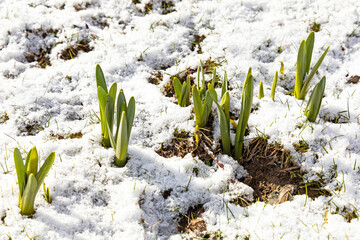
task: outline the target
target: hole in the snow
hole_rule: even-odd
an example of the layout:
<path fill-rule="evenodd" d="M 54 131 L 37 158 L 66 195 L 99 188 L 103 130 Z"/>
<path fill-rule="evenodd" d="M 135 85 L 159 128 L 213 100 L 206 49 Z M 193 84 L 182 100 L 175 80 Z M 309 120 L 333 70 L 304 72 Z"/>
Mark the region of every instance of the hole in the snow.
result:
<path fill-rule="evenodd" d="M 243 157 L 241 164 L 247 171 L 249 175 L 242 181 L 254 189 L 254 199 L 267 202 L 274 204 L 282 203 L 286 201 L 291 200 L 294 195 L 305 194 L 313 199 L 320 196 L 331 196 L 330 192 L 322 188 L 322 181 L 304 183 L 304 172 L 301 171 L 300 167 L 292 158 L 289 151 L 283 149 L 281 145 L 277 143 L 273 144 L 268 144 L 267 139 L 261 138 L 256 138 L 245 148 Z"/>
<path fill-rule="evenodd" d="M 205 222 L 202 216 L 204 212 L 204 210 L 203 205 L 200 204 L 189 208 L 186 214 L 181 216 L 178 222 L 177 230 L 181 233 L 186 233 L 193 232 L 196 236 L 200 236 L 200 233 L 206 231 L 207 227 Z"/>
<path fill-rule="evenodd" d="M 81 40 L 80 42 L 74 45 L 67 48 L 68 49 L 63 50 L 60 56 L 61 59 L 65 60 L 69 60 L 74 58 L 78 55 L 80 51 L 87 52 L 89 52 L 94 49 L 93 48 L 89 46 L 89 41 L 85 40 Z"/>

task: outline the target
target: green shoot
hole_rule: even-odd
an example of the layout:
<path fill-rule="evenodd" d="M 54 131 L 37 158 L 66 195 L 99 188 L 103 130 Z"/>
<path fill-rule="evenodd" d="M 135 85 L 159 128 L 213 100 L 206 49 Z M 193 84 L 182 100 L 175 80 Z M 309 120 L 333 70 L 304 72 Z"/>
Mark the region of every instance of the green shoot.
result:
<path fill-rule="evenodd" d="M 173 83 L 173 84 L 176 96 L 179 106 L 184 107 L 190 105 L 190 80 L 189 76 L 188 76 L 186 81 L 182 84 L 181 84 L 179 79 L 175 77 L 174 76 Z"/>
<path fill-rule="evenodd" d="M 275 97 L 275 92 L 277 84 L 278 74 L 277 70 L 275 73 L 275 75 L 273 79 L 272 87 L 271 92 L 271 97 L 274 102 L 275 100 L 274 101 Z"/>
<path fill-rule="evenodd" d="M 326 49 L 310 72 L 310 67 L 313 49 L 315 38 L 314 32 L 311 32 L 308 37 L 306 41 L 304 39 L 301 43 L 298 51 L 296 75 L 295 85 L 294 92 L 296 98 L 299 99 L 304 100 L 309 88 L 311 81 L 326 55 L 328 51 L 329 45 Z"/>
<path fill-rule="evenodd" d="M 221 135 L 223 152 L 228 155 L 231 155 L 231 151 L 230 132 L 230 116 L 229 112 L 230 106 L 230 100 L 229 93 L 227 90 L 224 94 L 221 99 L 220 105 L 217 100 L 217 94 L 215 90 L 211 84 L 209 82 L 208 86 L 209 92 L 211 97 L 217 106 L 218 112 L 220 129 Z"/>
<path fill-rule="evenodd" d="M 253 97 L 253 78 L 251 70 L 251 68 L 250 67 L 243 86 L 242 94 L 241 109 L 237 127 L 236 131 L 235 142 L 235 149 L 234 158 L 238 160 L 242 159 L 243 144 L 245 132 L 248 120 L 250 115 Z"/>
<path fill-rule="evenodd" d="M 318 115 L 321 105 L 322 100 L 324 93 L 326 81 L 325 75 L 320 81 L 321 82 L 317 83 L 311 95 L 307 106 L 304 112 L 304 113 L 307 117 L 307 120 L 314 123 Z"/>
<path fill-rule="evenodd" d="M 128 105 L 126 105 L 126 100 L 122 88 L 118 96 L 116 113 L 117 117 L 117 125 L 115 137 L 114 137 L 109 121 L 107 126 L 108 128 L 111 146 L 115 149 L 115 164 L 120 167 L 125 166 L 127 160 L 127 156 L 128 144 L 133 123 L 135 112 L 135 101 L 134 96 L 130 98 Z"/>
<path fill-rule="evenodd" d="M 115 164 L 120 167 L 122 167 L 126 164 L 128 144 L 135 114 L 135 101 L 134 96 L 130 98 L 128 105 L 126 103 L 126 99 L 122 89 L 121 88 L 116 101 L 117 85 L 115 82 L 108 92 L 103 72 L 98 64 L 96 67 L 96 77 L 100 110 L 101 131 L 104 137 L 104 147 L 113 147 L 115 150 Z M 113 127 L 115 122 L 115 116 L 116 118 L 116 128 L 115 137 L 114 134 Z"/>
<path fill-rule="evenodd" d="M 204 72 L 202 63 L 200 60 L 200 65 L 198 68 L 198 76 L 197 83 L 198 81 L 198 86 L 193 85 L 192 90 L 194 107 L 195 115 L 196 125 L 201 128 L 205 127 L 208 121 L 209 116 L 211 111 L 212 103 L 213 101 L 209 94 L 210 93 L 206 91 L 206 86 L 204 76 Z M 215 84 L 216 74 L 216 67 L 213 72 L 213 79 L 211 83 L 211 84 L 213 88 Z M 227 79 L 226 74 L 225 72 L 224 81 L 227 85 Z M 201 79 L 201 87 L 199 90 L 200 84 L 200 76 L 202 76 Z"/>
<path fill-rule="evenodd" d="M 264 95 L 263 83 L 261 80 L 259 86 L 259 91 L 258 98 L 261 99 L 265 96 Z"/>
<path fill-rule="evenodd" d="M 283 75 L 284 75 L 285 68 L 284 67 L 284 63 L 281 61 L 280 73 Z"/>
<path fill-rule="evenodd" d="M 52 200 L 50 193 L 50 189 L 47 187 L 46 186 L 44 181 L 43 185 L 44 195 L 43 195 L 46 201 L 50 204 L 51 204 Z"/>
<path fill-rule="evenodd" d="M 15 148 L 14 153 L 14 159 L 17 176 L 19 187 L 19 206 L 21 210 L 21 214 L 26 215 L 30 215 L 34 213 L 34 203 L 36 195 L 46 176 L 54 162 L 55 158 L 55 153 L 51 152 L 41 167 L 38 172 L 38 164 L 39 160 L 38 153 L 36 147 L 34 147 L 28 153 L 24 164 L 21 154 L 18 148 Z"/>

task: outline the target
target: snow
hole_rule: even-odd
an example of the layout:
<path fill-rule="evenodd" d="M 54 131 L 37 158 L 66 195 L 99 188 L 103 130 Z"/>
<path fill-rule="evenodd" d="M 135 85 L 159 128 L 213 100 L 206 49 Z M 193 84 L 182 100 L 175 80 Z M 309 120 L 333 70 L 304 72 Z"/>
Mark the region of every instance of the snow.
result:
<path fill-rule="evenodd" d="M 177 220 L 191 207 L 202 204 L 205 210 L 203 216 L 209 233 L 220 232 L 224 239 L 357 239 L 360 233 L 358 217 L 348 223 L 344 217 L 346 211 L 360 210 L 360 157 L 359 130 L 360 106 L 359 84 L 347 84 L 348 77 L 360 75 L 360 2 L 356 0 L 335 1 L 319 0 L 292 1 L 276 0 L 272 1 L 236 0 L 205 1 L 174 0 L 173 12 L 163 15 L 160 1 L 152 0 L 153 9 L 145 14 L 148 0 L 141 0 L 137 5 L 129 1 L 55 0 L 51 1 L 29 0 L 12 1 L 4 0 L 0 4 L 0 116 L 8 115 L 8 120 L 0 124 L 0 183 L 0 239 L 165 239 L 190 239 L 192 235 L 177 233 Z M 163 91 L 171 76 L 191 67 L 197 67 L 200 59 L 205 60 L 210 58 L 224 63 L 216 70 L 221 76 L 226 68 L 230 84 L 231 111 L 239 115 L 242 85 L 247 71 L 251 66 L 255 80 L 254 103 L 259 107 L 249 118 L 250 134 L 247 139 L 255 138 L 259 131 L 270 137 L 269 142 L 279 142 L 289 151 L 311 180 L 318 180 L 321 175 L 326 188 L 334 194 L 330 197 L 322 196 L 313 200 L 303 195 L 294 196 L 294 200 L 277 205 L 273 205 L 257 202 L 248 207 L 237 206 L 229 202 L 226 208 L 225 203 L 237 195 L 251 198 L 253 190 L 242 182 L 228 180 L 244 177 L 247 172 L 231 157 L 219 154 L 217 159 L 225 165 L 223 170 L 216 164 L 209 166 L 189 154 L 184 157 L 163 158 L 155 152 L 161 145 L 170 143 L 175 129 L 184 130 L 192 136 L 195 125 L 191 106 L 182 108 L 172 99 L 164 96 Z M 113 164 L 114 150 L 102 148 L 100 126 L 95 114 L 99 114 L 95 77 L 95 65 L 100 63 L 109 86 L 116 81 L 128 100 L 133 95 L 136 101 L 136 112 L 128 152 L 130 159 L 124 168 L 118 168 Z M 329 45 L 330 49 L 311 85 L 311 90 L 323 74 L 327 79 L 325 94 L 317 123 L 307 123 L 303 112 L 307 103 L 285 94 L 293 89 L 295 79 L 297 48 L 310 32 L 310 25 L 315 22 L 321 24 L 321 30 L 316 33 L 312 65 Z M 18 188 L 12 151 L 18 146 L 23 154 L 36 145 L 43 160 L 53 150 L 56 154 L 55 163 L 45 179 L 46 186 L 50 188 L 53 201 L 49 205 L 44 199 L 40 190 L 35 202 L 36 213 L 31 217 L 22 216 L 18 207 Z M 59 57 L 63 50 L 86 39 L 93 51 L 80 53 L 73 59 L 65 61 Z M 41 69 L 36 62 L 28 62 L 25 55 L 29 52 L 36 54 L 50 48 L 49 57 L 52 65 Z M 280 60 L 285 64 L 285 80 L 279 80 L 274 103 L 269 96 L 274 72 L 280 68 Z M 149 84 L 147 79 L 153 71 L 163 71 L 164 79 L 160 85 Z M 323 121 L 324 116 L 336 117 L 340 113 L 350 121 L 341 125 Z M 311 149 L 305 153 L 297 153 L 292 145 L 305 140 Z M 202 54 L 191 50 L 196 35 L 207 37 L 201 42 Z M 82 139 L 56 139 L 56 135 L 65 135 L 82 132 Z M 260 80 L 264 82 L 265 98 L 258 100 L 257 93 Z M 215 107 L 213 106 L 215 139 L 220 137 Z M 162 193 L 170 190 L 169 196 L 164 198 Z M 194 168 L 202 174 L 193 174 Z"/>

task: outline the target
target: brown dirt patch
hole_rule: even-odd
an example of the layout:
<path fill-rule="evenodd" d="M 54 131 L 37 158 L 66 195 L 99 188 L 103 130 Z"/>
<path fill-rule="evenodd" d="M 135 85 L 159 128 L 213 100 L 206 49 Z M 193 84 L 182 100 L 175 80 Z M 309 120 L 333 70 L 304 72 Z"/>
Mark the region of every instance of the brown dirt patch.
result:
<path fill-rule="evenodd" d="M 60 58 L 64 60 L 69 60 L 74 58 L 78 55 L 79 51 L 88 52 L 89 52 L 94 49 L 89 46 L 89 42 L 85 40 L 83 40 L 81 41 L 75 45 L 71 46 L 68 48 L 62 51 Z"/>
<path fill-rule="evenodd" d="M 203 52 L 201 46 L 201 42 L 206 38 L 205 35 L 196 35 L 194 36 L 194 40 L 191 44 L 191 51 L 193 51 L 197 48 L 195 47 L 198 46 L 197 52 L 198 54 L 202 54 Z"/>
<path fill-rule="evenodd" d="M 174 133 L 174 137 L 171 141 L 169 145 L 163 146 L 155 152 L 159 155 L 166 158 L 170 158 L 174 156 L 183 157 L 187 154 L 191 153 L 193 157 L 197 157 L 201 160 L 207 165 L 211 166 L 214 160 L 217 161 L 215 154 L 219 153 L 221 150 L 220 144 L 217 144 L 215 149 L 212 149 L 213 143 L 214 142 L 212 133 L 213 131 L 212 123 L 214 118 L 213 118 L 212 114 L 210 114 L 208 122 L 205 128 L 199 129 L 200 133 L 199 135 L 200 137 L 199 144 L 197 147 L 196 144 L 195 139 L 191 138 L 188 133 L 184 131 L 180 131 L 180 133 L 177 129 Z M 221 163 L 216 163 L 221 166 Z"/>
<path fill-rule="evenodd" d="M 185 215 L 181 216 L 181 218 L 179 219 L 177 228 L 178 232 L 183 233 L 187 233 L 191 232 L 195 233 L 196 236 L 200 236 L 200 233 L 206 231 L 207 228 L 204 220 L 202 217 L 203 212 L 204 214 L 204 209 L 202 205 L 197 205 L 193 207 L 190 207 Z"/>
<path fill-rule="evenodd" d="M 27 62 L 38 62 L 39 66 L 42 68 L 46 68 L 46 66 L 51 66 L 50 57 L 49 59 L 48 54 L 50 54 L 51 50 L 51 48 L 47 48 L 49 49 L 41 49 L 39 53 L 38 54 L 34 53 L 26 52 L 26 58 Z"/>
<path fill-rule="evenodd" d="M 160 71 L 156 71 L 152 73 L 148 79 L 148 82 L 155 85 L 159 85 L 160 83 L 163 79 L 163 75 Z"/>
<path fill-rule="evenodd" d="M 162 14 L 165 15 L 170 13 L 176 11 L 174 7 L 175 7 L 174 3 L 171 1 L 161 1 L 161 4 Z"/>
<path fill-rule="evenodd" d="M 353 84 L 357 84 L 359 82 L 360 78 L 360 76 L 356 75 L 355 76 L 351 76 L 347 81 L 348 84 L 351 84 L 349 83 Z"/>
<path fill-rule="evenodd" d="M 303 176 L 305 172 L 301 171 L 300 168 L 292 158 L 289 151 L 283 149 L 281 145 L 277 143 L 273 145 L 267 143 L 267 140 L 262 138 L 255 138 L 245 149 L 243 158 L 240 164 L 246 169 L 249 175 L 244 179 L 242 179 L 244 183 L 248 185 L 254 189 L 254 197 L 256 200 L 274 203 L 281 203 L 291 199 L 293 195 L 306 194 L 313 199 L 322 195 L 330 196 L 329 192 L 321 188 L 323 183 L 319 182 L 315 182 L 304 184 L 304 180 Z"/>

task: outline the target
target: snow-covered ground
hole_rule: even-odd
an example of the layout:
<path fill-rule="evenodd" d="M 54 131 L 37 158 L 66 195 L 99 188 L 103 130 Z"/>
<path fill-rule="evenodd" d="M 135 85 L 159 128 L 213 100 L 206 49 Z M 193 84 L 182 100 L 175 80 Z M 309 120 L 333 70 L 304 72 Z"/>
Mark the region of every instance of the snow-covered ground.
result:
<path fill-rule="evenodd" d="M 226 239 L 359 239 L 360 233 L 358 217 L 347 222 L 346 215 L 359 216 L 360 202 L 360 130 L 359 126 L 360 110 L 359 84 L 347 83 L 352 76 L 360 75 L 360 0 L 331 1 L 327 0 L 288 0 L 260 1 L 256 0 L 182 1 L 141 0 L 137 1 L 111 0 L 49 0 L 5 0 L 0 3 L 0 122 L 0 239 L 189 239 L 196 233 L 179 233 L 177 229 L 178 220 L 192 207 L 202 205 L 205 211 L 202 216 L 206 225 L 206 234 Z M 246 139 L 256 137 L 259 131 L 270 137 L 269 142 L 282 144 L 307 174 L 309 180 L 324 180 L 324 188 L 332 192 L 332 197 L 321 196 L 313 200 L 299 194 L 291 201 L 276 205 L 257 202 L 246 208 L 230 203 L 232 196 L 252 195 L 252 189 L 243 183 L 229 180 L 242 178 L 247 174 L 242 166 L 230 157 L 221 154 L 217 156 L 224 169 L 215 164 L 209 166 L 188 154 L 184 157 L 163 158 L 156 153 L 160 146 L 170 142 L 176 128 L 193 133 L 195 125 L 191 106 L 182 108 L 171 98 L 165 97 L 163 91 L 171 76 L 190 68 L 196 68 L 201 60 L 211 59 L 222 64 L 217 70 L 220 75 L 226 70 L 232 87 L 230 92 L 232 113 L 239 114 L 242 85 L 248 68 L 252 67 L 255 83 L 254 103 L 259 107 L 249 118 L 250 135 Z M 99 112 L 95 78 L 95 64 L 100 64 L 104 72 L 108 85 L 116 81 L 127 97 L 134 96 L 136 101 L 136 113 L 128 151 L 130 159 L 123 169 L 113 165 L 114 150 L 102 147 L 100 125 L 96 117 Z M 300 42 L 307 37 L 315 23 L 320 24 L 320 31 L 315 34 L 313 64 L 330 44 L 330 49 L 311 85 L 311 90 L 324 74 L 327 78 L 325 94 L 317 123 L 307 123 L 303 113 L 306 103 L 285 94 L 294 88 L 297 52 Z M 55 162 L 45 181 L 50 190 L 53 201 L 48 205 L 40 189 L 35 204 L 36 213 L 31 217 L 22 216 L 18 207 L 18 189 L 13 157 L 14 147 L 20 148 L 23 154 L 34 146 L 38 148 L 43 159 L 52 151 L 56 152 Z M 278 82 L 275 103 L 269 98 L 273 75 L 280 67 L 280 61 L 284 61 L 286 77 Z M 70 47 L 76 48 L 88 42 L 88 52 L 81 52 L 65 61 L 62 52 Z M 32 54 L 40 55 L 43 51 L 51 65 L 41 69 L 37 61 L 31 61 Z M 156 71 L 163 72 L 163 81 L 158 85 L 150 84 L 147 79 Z M 305 153 L 296 152 L 293 145 L 302 140 L 308 143 L 310 149 Z M 264 82 L 265 98 L 257 100 L 257 91 L 260 80 Z M 215 106 L 213 106 L 215 139 L 220 136 Z M 324 118 L 336 118 L 338 114 L 343 115 L 341 124 L 324 121 Z M 206 36 L 200 44 L 194 44 L 202 35 Z M 69 137 L 72 133 L 83 136 L 79 138 Z M 194 168 L 202 174 L 195 175 Z"/>

